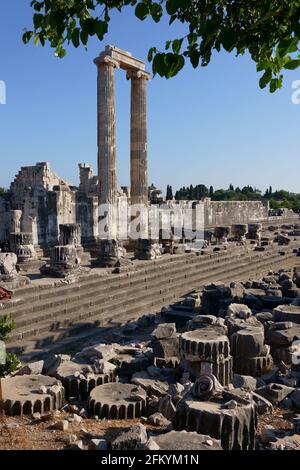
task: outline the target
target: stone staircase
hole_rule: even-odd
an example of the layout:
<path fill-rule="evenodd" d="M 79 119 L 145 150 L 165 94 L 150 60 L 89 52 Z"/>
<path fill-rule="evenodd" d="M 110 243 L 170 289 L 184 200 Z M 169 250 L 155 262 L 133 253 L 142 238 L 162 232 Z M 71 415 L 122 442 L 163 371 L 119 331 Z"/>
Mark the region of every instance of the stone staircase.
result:
<path fill-rule="evenodd" d="M 288 247 L 269 246 L 264 252 L 253 251 L 250 247 L 236 247 L 226 250 L 198 256 L 194 253 L 172 256 L 166 255 L 159 260 L 136 263 L 136 270 L 124 273 L 103 275 L 96 271 L 81 277 L 78 282 L 57 287 L 32 285 L 16 291 L 14 299 L 4 305 L 3 313 L 9 313 L 16 323 L 16 328 L 13 332 L 8 344 L 9 350 L 21 354 L 27 359 L 55 351 L 63 351 L 65 347 L 101 332 L 101 327 L 112 328 L 133 320 L 146 313 L 161 311 L 161 307 L 175 301 L 179 297 L 192 291 L 211 281 L 229 281 L 245 278 L 263 273 L 274 267 L 281 267 L 291 265 L 297 261 L 292 249 L 300 245 L 294 242 Z"/>

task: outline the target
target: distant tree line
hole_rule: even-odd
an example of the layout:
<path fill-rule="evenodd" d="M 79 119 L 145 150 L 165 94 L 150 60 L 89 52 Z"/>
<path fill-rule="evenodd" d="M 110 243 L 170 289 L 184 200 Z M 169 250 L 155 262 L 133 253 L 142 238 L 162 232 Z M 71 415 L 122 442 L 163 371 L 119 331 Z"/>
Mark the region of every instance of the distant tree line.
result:
<path fill-rule="evenodd" d="M 241 188 L 239 187 L 234 188 L 234 187 L 231 183 L 227 189 L 220 189 L 214 190 L 213 186 L 208 187 L 204 184 L 200 184 L 195 186 L 191 185 L 186 187 L 184 186 L 175 192 L 175 200 L 199 200 L 203 198 L 208 197 L 215 201 L 259 201 L 268 200 L 272 209 L 276 210 L 282 208 L 287 208 L 292 209 L 296 212 L 300 212 L 300 194 L 289 192 L 285 190 L 273 190 L 271 185 L 264 193 L 255 187 L 248 185 Z M 172 186 L 168 185 L 166 199 L 169 200 L 173 198 Z"/>

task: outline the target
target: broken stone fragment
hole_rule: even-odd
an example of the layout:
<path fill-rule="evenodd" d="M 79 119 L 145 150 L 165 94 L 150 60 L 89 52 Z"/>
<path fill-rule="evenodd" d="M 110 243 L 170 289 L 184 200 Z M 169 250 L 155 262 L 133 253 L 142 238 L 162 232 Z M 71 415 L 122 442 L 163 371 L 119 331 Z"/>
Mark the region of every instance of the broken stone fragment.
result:
<path fill-rule="evenodd" d="M 186 450 L 184 451 L 193 450 L 193 451 L 200 450 L 222 450 L 220 440 L 214 439 L 207 435 L 203 435 L 196 432 L 176 431 L 170 431 L 170 432 L 158 435 L 159 436 L 152 436 L 152 440 L 158 445 L 160 450 L 170 450 L 174 451 L 179 450 Z"/>
<path fill-rule="evenodd" d="M 169 420 L 164 417 L 162 413 L 157 412 L 149 416 L 148 422 L 161 427 L 166 427 L 170 425 L 171 423 Z"/>
<path fill-rule="evenodd" d="M 116 438 L 111 442 L 111 450 L 135 450 L 139 449 L 142 445 L 146 444 L 148 440 L 147 432 L 145 426 L 139 423 L 131 428 L 128 432 L 123 432 Z"/>
<path fill-rule="evenodd" d="M 69 422 L 66 420 L 62 420 L 57 422 L 51 427 L 54 429 L 62 431 L 67 431 L 69 426 Z"/>
<path fill-rule="evenodd" d="M 293 305 L 280 305 L 273 310 L 273 314 L 275 322 L 293 322 L 297 324 L 300 324 L 300 307 Z"/>
<path fill-rule="evenodd" d="M 249 318 L 252 314 L 251 310 L 247 305 L 235 303 L 233 303 L 228 306 L 227 312 L 227 316 L 230 317 L 236 318 L 245 319 Z"/>
<path fill-rule="evenodd" d="M 169 384 L 167 380 L 160 380 L 153 378 L 146 372 L 142 371 L 143 372 L 138 372 L 133 375 L 131 381 L 132 383 L 141 387 L 146 391 L 149 396 L 155 396 L 159 397 L 165 395 L 168 390 Z"/>
<path fill-rule="evenodd" d="M 157 339 L 166 339 L 177 336 L 176 335 L 176 327 L 175 323 L 163 323 L 158 325 L 154 331 L 152 332 L 152 336 Z"/>
<path fill-rule="evenodd" d="M 263 380 L 249 376 L 237 374 L 234 374 L 233 377 L 233 382 L 232 382 L 235 388 L 241 388 L 245 389 L 249 391 L 253 391 L 259 387 L 265 385 Z"/>
<path fill-rule="evenodd" d="M 27 364 L 22 367 L 18 370 L 17 375 L 23 375 L 38 374 L 42 374 L 42 373 L 44 366 L 44 361 L 42 360 L 40 361 L 39 361 Z"/>
<path fill-rule="evenodd" d="M 255 403 L 256 405 L 256 407 L 257 413 L 261 415 L 262 414 L 268 413 L 272 411 L 273 407 L 272 403 L 270 401 L 254 392 L 251 392 L 251 397 Z"/>
<path fill-rule="evenodd" d="M 292 398 L 292 394 L 295 390 L 294 388 L 286 386 L 282 384 L 274 383 L 272 383 L 265 386 L 259 388 L 255 390 L 255 393 L 264 397 L 268 400 L 274 405 L 279 405 L 285 398 L 291 396 Z"/>

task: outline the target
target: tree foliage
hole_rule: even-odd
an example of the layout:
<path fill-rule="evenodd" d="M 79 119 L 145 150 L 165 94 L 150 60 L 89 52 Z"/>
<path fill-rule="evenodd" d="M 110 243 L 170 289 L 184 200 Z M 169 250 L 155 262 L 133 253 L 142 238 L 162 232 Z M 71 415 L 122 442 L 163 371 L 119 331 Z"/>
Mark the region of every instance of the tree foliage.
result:
<path fill-rule="evenodd" d="M 180 71 L 188 59 L 194 68 L 209 65 L 214 52 L 223 50 L 241 55 L 248 51 L 261 75 L 259 82 L 261 89 L 269 85 L 271 93 L 282 86 L 283 70 L 294 70 L 300 66 L 299 42 L 300 36 L 300 0 L 253 0 L 241 1 L 225 0 L 221 1 L 205 0 L 32 0 L 30 5 L 34 8 L 33 29 L 24 32 L 23 41 L 26 43 L 33 39 L 35 43 L 44 45 L 48 42 L 60 59 L 66 55 L 66 44 L 71 44 L 76 48 L 82 45 L 86 47 L 91 36 L 95 36 L 102 41 L 108 30 L 112 10 L 122 11 L 127 7 L 134 8 L 136 17 L 143 21 L 149 16 L 156 24 L 164 17 L 168 18 L 169 24 L 176 22 L 182 23 L 186 28 L 186 34 L 181 37 L 168 40 L 161 51 L 155 43 L 147 56 L 152 65 L 153 73 L 168 78 L 172 77 Z"/>
<path fill-rule="evenodd" d="M 0 378 L 4 377 L 9 374 L 16 371 L 20 364 L 20 362 L 16 355 L 12 353 L 6 353 L 6 360 L 4 364 L 0 364 Z M 0 341 L 4 342 L 8 339 L 10 334 L 15 327 L 15 322 L 10 319 L 8 315 L 3 315 L 5 316 L 0 316 Z"/>
<path fill-rule="evenodd" d="M 259 190 L 249 185 L 243 187 L 242 189 L 238 187 L 234 188 L 231 184 L 228 189 L 220 189 L 214 190 L 212 186 L 208 189 L 205 185 L 201 184 L 195 186 L 191 185 L 188 187 L 183 187 L 176 191 L 175 196 L 175 200 L 199 200 L 205 197 L 209 197 L 214 201 L 259 201 L 268 200 L 271 208 L 276 210 L 282 208 L 286 208 L 294 210 L 296 212 L 300 212 L 300 194 L 292 193 L 285 190 L 279 190 L 273 191 L 271 186 L 266 190 L 264 194 Z"/>

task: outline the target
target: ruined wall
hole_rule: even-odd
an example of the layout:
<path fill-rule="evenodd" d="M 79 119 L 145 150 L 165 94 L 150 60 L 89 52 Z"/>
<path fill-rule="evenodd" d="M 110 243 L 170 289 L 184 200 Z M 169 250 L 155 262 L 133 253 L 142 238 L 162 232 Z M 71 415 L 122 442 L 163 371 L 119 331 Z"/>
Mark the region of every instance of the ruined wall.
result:
<path fill-rule="evenodd" d="M 80 191 L 76 192 L 76 222 L 81 224 L 81 229 L 82 239 L 83 243 L 95 242 L 97 238 L 98 234 L 98 197 L 91 197 Z"/>
<path fill-rule="evenodd" d="M 268 202 L 254 201 L 216 201 L 204 200 L 205 224 L 207 226 L 222 225 L 227 225 L 243 223 L 247 223 L 251 221 L 258 221 L 268 217 L 268 211 L 269 207 Z"/>
<path fill-rule="evenodd" d="M 10 217 L 10 203 L 4 199 L 0 197 L 0 242 L 7 240 L 9 235 Z"/>
<path fill-rule="evenodd" d="M 98 194 L 98 180 L 99 182 L 98 176 L 94 175 L 90 165 L 86 163 L 78 164 L 79 168 L 79 174 L 80 180 L 79 191 L 86 194 L 90 196 L 97 196 Z"/>

